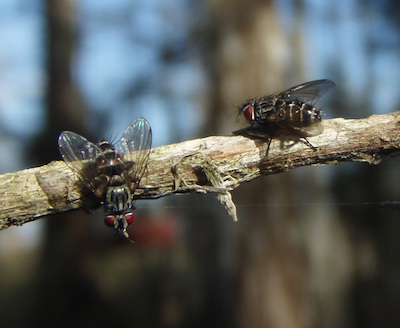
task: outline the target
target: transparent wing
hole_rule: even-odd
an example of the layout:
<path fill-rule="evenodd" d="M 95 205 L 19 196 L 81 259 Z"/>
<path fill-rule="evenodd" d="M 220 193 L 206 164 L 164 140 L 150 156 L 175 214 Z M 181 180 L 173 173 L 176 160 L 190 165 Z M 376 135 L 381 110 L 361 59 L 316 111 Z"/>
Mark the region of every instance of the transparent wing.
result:
<path fill-rule="evenodd" d="M 318 135 L 322 133 L 323 131 L 323 126 L 320 121 L 317 121 L 310 125 L 304 126 L 298 126 L 288 125 L 286 124 L 287 129 L 292 131 L 295 135 L 297 135 L 301 137 L 309 137 Z"/>
<path fill-rule="evenodd" d="M 333 81 L 326 79 L 318 80 L 308 82 L 289 88 L 289 89 L 277 94 L 277 96 L 286 99 L 297 99 L 309 104 L 314 105 L 322 95 L 326 93 L 327 91 L 335 86 L 335 84 Z"/>
<path fill-rule="evenodd" d="M 151 148 L 152 138 L 152 133 L 150 125 L 146 119 L 140 117 L 134 120 L 132 124 L 127 128 L 118 142 L 115 147 L 116 152 L 121 158 L 124 164 L 124 171 L 120 173 L 132 191 L 136 189 L 146 169 Z"/>
<path fill-rule="evenodd" d="M 60 134 L 58 141 L 59 149 L 63 159 L 72 171 L 76 173 L 79 178 L 87 187 L 93 191 L 96 189 L 93 184 L 98 172 L 97 170 L 99 159 L 105 156 L 101 152 L 100 148 L 83 137 L 75 133 L 69 131 L 65 131 Z"/>

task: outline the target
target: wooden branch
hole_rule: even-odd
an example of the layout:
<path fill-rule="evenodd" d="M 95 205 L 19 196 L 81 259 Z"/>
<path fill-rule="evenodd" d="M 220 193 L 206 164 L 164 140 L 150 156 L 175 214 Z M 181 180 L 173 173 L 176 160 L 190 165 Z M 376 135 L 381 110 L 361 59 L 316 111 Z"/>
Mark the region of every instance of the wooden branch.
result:
<path fill-rule="evenodd" d="M 152 150 L 148 166 L 148 170 L 135 194 L 135 199 L 156 198 L 175 193 L 208 192 L 217 192 L 220 200 L 234 219 L 236 219 L 236 209 L 229 192 L 241 184 L 263 175 L 281 173 L 300 166 L 335 164 L 346 161 L 363 162 L 378 164 L 383 157 L 399 155 L 400 150 L 400 112 L 383 115 L 375 115 L 365 119 L 333 119 L 323 121 L 324 133 L 307 139 L 316 149 L 299 140 L 273 139 L 267 154 L 268 140 L 254 139 L 242 136 L 215 136 L 159 147 Z M 13 225 L 20 225 L 47 215 L 83 208 L 93 207 L 93 197 L 83 188 L 71 170 L 61 161 L 55 161 L 46 165 L 17 172 L 0 175 L 1 208 L 0 213 L 0 230 Z"/>

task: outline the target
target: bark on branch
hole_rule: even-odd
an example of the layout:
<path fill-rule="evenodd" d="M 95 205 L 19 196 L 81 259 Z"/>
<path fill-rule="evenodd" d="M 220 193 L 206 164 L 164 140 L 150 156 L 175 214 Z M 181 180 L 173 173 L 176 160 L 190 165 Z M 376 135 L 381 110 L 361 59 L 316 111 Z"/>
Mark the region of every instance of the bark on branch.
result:
<path fill-rule="evenodd" d="M 268 140 L 257 139 L 241 136 L 215 136 L 159 147 L 152 150 L 147 170 L 135 195 L 135 199 L 156 198 L 175 193 L 206 192 L 217 192 L 220 200 L 234 219 L 236 219 L 236 209 L 229 191 L 237 187 L 244 182 L 250 181 L 260 176 L 284 172 L 299 166 L 336 164 L 344 161 L 363 162 L 377 165 L 385 156 L 397 156 L 400 151 L 400 112 L 383 115 L 375 115 L 365 119 L 344 119 L 340 118 L 323 121 L 324 133 L 307 139 L 316 149 L 299 140 L 285 140 L 277 138 L 272 141 L 268 151 Z M 13 225 L 21 225 L 45 216 L 81 208 L 93 207 L 93 196 L 81 185 L 72 171 L 61 161 L 54 161 L 46 165 L 17 172 L 0 175 L 0 230 Z"/>

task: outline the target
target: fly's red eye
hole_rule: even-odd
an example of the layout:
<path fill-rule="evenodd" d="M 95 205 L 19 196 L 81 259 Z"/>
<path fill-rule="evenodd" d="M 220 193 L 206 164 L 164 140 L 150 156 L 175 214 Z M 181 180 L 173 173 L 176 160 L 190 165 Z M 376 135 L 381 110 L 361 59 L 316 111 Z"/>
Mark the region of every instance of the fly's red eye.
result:
<path fill-rule="evenodd" d="M 243 113 L 245 117 L 249 122 L 253 122 L 254 120 L 254 103 L 250 98 L 249 102 L 249 106 L 248 104 L 243 111 Z"/>
<path fill-rule="evenodd" d="M 104 217 L 104 223 L 109 227 L 114 227 L 115 225 L 115 216 L 111 215 Z"/>
<path fill-rule="evenodd" d="M 252 106 L 249 106 L 245 109 L 244 114 L 245 118 L 249 121 L 251 122 L 252 120 L 253 114 L 253 110 Z"/>
<path fill-rule="evenodd" d="M 125 215 L 125 219 L 128 225 L 132 224 L 135 218 L 134 214 L 131 211 L 130 213 L 126 213 Z"/>

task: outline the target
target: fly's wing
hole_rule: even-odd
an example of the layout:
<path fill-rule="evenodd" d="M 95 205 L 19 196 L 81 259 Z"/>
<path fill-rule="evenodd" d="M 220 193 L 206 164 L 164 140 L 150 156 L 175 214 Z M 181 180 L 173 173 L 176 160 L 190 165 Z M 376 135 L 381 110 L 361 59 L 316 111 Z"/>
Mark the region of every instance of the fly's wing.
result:
<path fill-rule="evenodd" d="M 124 164 L 123 167 L 123 172 L 119 172 L 129 187 L 133 191 L 137 188 L 142 177 L 146 169 L 151 148 L 152 138 L 152 133 L 150 125 L 146 119 L 140 117 L 134 120 L 132 124 L 127 128 L 118 142 L 115 147 L 116 152 L 121 158 Z"/>
<path fill-rule="evenodd" d="M 96 196 L 101 197 L 102 192 L 97 189 L 101 186 L 95 185 L 95 184 L 98 173 L 98 163 L 105 163 L 106 159 L 102 153 L 100 148 L 83 137 L 73 132 L 65 131 L 60 134 L 58 141 L 59 149 L 63 159 L 69 167 L 90 190 L 96 194 Z"/>
<path fill-rule="evenodd" d="M 292 133 L 297 136 L 305 138 L 305 137 L 309 137 L 316 136 L 322 133 L 323 131 L 323 126 L 320 121 L 317 121 L 312 124 L 305 126 L 296 126 L 285 124 L 284 123 L 284 128 Z"/>
<path fill-rule="evenodd" d="M 319 98 L 327 92 L 327 91 L 335 86 L 334 82 L 328 79 L 323 79 L 321 80 L 317 80 L 308 82 L 292 87 L 285 91 L 281 93 L 277 94 L 277 96 L 287 100 L 297 99 L 305 103 L 313 105 L 317 102 Z"/>

